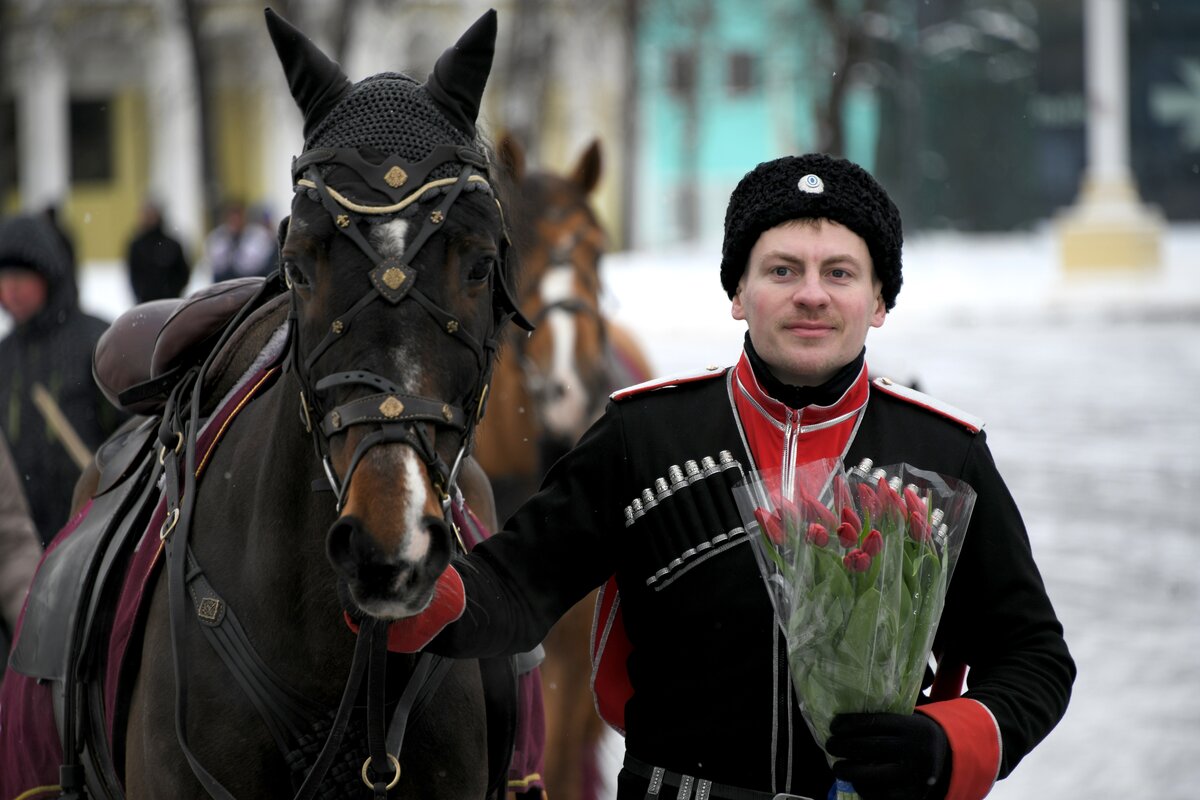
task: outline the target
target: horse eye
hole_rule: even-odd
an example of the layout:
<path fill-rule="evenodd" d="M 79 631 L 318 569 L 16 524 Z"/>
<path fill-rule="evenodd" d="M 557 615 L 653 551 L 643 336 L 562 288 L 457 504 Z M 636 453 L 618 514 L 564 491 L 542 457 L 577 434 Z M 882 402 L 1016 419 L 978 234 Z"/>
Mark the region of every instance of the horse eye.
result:
<path fill-rule="evenodd" d="M 482 281 L 487 279 L 491 274 L 497 265 L 498 261 L 494 254 L 481 257 L 474 262 L 468 274 L 468 279 L 474 281 Z"/>
<path fill-rule="evenodd" d="M 298 266 L 294 260 L 289 259 L 285 259 L 282 264 L 283 270 L 288 280 L 293 286 L 304 287 L 308 287 L 308 281 L 302 270 Z"/>

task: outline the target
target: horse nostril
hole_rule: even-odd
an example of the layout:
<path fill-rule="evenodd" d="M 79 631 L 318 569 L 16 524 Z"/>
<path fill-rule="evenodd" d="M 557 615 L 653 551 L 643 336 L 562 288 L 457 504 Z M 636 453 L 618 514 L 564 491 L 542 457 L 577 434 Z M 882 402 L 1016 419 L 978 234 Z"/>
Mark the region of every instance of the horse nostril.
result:
<path fill-rule="evenodd" d="M 552 387 L 551 394 L 551 398 L 554 400 L 561 400 L 567 395 L 568 387 L 566 383 L 562 382 L 555 382 Z"/>
<path fill-rule="evenodd" d="M 429 535 L 430 543 L 428 555 L 425 561 L 426 567 L 433 576 L 439 575 L 449 564 L 452 551 L 452 540 L 454 535 L 449 524 L 442 518 L 427 514 L 422 521 L 425 528 Z"/>
<path fill-rule="evenodd" d="M 344 516 L 338 518 L 331 526 L 327 534 L 326 542 L 327 556 L 337 572 L 349 581 L 361 578 L 360 571 L 364 565 L 377 564 L 383 561 L 384 555 L 370 536 L 366 534 L 360 520 L 353 516 Z"/>

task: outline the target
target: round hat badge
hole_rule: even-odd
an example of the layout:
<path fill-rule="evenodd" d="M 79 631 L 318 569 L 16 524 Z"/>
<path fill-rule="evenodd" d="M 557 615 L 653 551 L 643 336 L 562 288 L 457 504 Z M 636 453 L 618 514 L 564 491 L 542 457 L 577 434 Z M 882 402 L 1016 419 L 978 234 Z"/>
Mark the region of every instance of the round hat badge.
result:
<path fill-rule="evenodd" d="M 815 194 L 824 192 L 824 184 L 821 178 L 814 174 L 807 174 L 800 179 L 798 183 L 798 188 L 803 192 Z"/>

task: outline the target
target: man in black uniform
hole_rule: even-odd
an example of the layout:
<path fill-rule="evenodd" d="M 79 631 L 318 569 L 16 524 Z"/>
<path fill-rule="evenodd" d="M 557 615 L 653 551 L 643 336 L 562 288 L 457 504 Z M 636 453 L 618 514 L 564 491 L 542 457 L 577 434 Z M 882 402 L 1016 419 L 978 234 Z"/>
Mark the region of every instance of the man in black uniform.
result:
<path fill-rule="evenodd" d="M 864 798 L 980 798 L 1053 728 L 1065 711 L 1076 670 L 1032 555 L 1022 519 L 991 457 L 980 421 L 924 395 L 867 375 L 864 344 L 869 328 L 882 326 L 900 288 L 902 231 L 898 212 L 883 189 L 862 169 L 846 160 L 808 155 L 765 162 L 746 175 L 732 194 L 726 217 L 721 277 L 735 317 L 748 323 L 744 354 L 732 368 L 654 382 L 616 393 L 603 416 L 497 535 L 446 571 L 427 612 L 391 626 L 394 648 L 471 657 L 516 652 L 535 646 L 561 614 L 596 586 L 605 585 L 597 611 L 595 684 L 599 708 L 626 736 L 626 760 L 617 782 L 619 798 L 771 800 L 778 795 L 826 799 L 835 775 L 850 781 Z M 906 463 L 968 482 L 979 495 L 953 577 L 937 637 L 938 678 L 914 714 L 855 714 L 836 717 L 827 747 L 839 759 L 832 768 L 802 721 L 786 665 L 786 649 L 729 489 L 740 470 L 782 468 L 829 456 L 853 466 L 866 456 L 878 464 Z M 962 694 L 962 668 L 970 668 L 970 688 Z"/>

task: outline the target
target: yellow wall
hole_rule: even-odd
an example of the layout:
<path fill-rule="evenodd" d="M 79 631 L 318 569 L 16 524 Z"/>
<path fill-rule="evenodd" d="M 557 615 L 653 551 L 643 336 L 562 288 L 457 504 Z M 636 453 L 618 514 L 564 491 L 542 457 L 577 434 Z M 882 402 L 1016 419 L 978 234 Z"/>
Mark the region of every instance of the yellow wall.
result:
<path fill-rule="evenodd" d="M 239 87 L 224 87 L 217 92 L 216 108 L 217 126 L 216 148 L 221 190 L 219 201 L 239 200 L 252 209 L 266 198 L 265 179 L 262 168 L 262 133 L 267 102 L 260 91 Z M 215 225 L 220 220 L 211 220 L 209 226 Z"/>
<path fill-rule="evenodd" d="M 125 89 L 113 96 L 111 109 L 114 169 L 113 179 L 108 182 L 72 182 L 67 201 L 61 211 L 65 225 L 74 239 L 77 257 L 80 263 L 95 260 L 124 260 L 127 243 L 136 225 L 139 208 L 147 185 L 148 165 L 148 140 L 145 97 L 139 90 Z"/>

